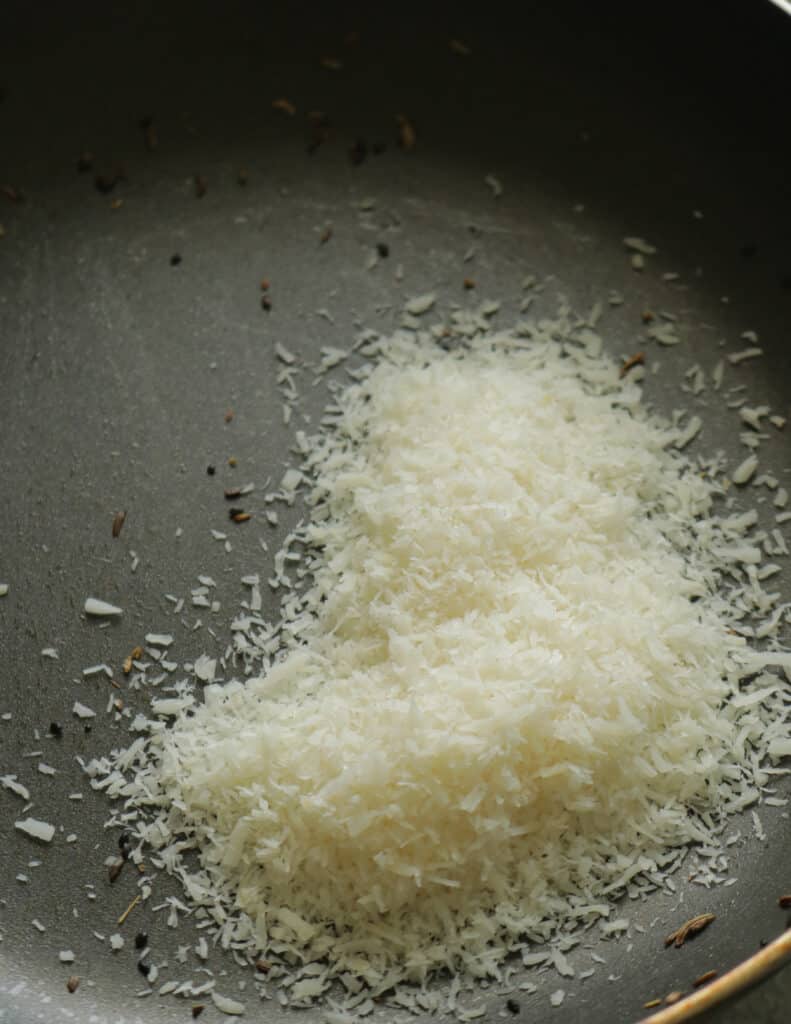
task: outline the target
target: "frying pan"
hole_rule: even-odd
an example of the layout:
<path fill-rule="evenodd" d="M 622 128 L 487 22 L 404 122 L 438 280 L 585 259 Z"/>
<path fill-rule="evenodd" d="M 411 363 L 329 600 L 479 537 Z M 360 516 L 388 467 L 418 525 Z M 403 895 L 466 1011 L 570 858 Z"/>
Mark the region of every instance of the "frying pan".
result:
<path fill-rule="evenodd" d="M 616 289 L 626 300 L 603 321 L 609 352 L 618 357 L 641 347 L 644 309 L 677 314 L 684 344 L 652 353 L 662 366 L 646 385 L 647 400 L 667 411 L 682 403 L 678 380 L 694 361 L 708 369 L 747 329 L 757 332 L 765 356 L 742 366 L 732 380 L 781 413 L 789 409 L 791 19 L 768 3 L 700 5 L 523 4 L 516 14 L 497 4 L 300 6 L 107 3 L 42 7 L 8 2 L 0 13 L 0 182 L 25 193 L 0 196 L 0 580 L 11 585 L 0 606 L 0 741 L 0 772 L 15 773 L 31 792 L 32 814 L 58 824 L 55 840 L 46 847 L 14 831 L 20 797 L 0 789 L 0 1021 L 162 1022 L 189 1020 L 190 1002 L 140 993 L 132 938 L 145 929 L 163 980 L 191 977 L 201 961 L 176 962 L 177 945 L 196 942 L 189 917 L 174 931 L 153 907 L 179 891 L 166 876 L 120 928 L 114 923 L 137 889 L 129 872 L 110 884 L 105 863 L 118 838 L 103 827 L 109 809 L 75 764 L 124 742 L 126 726 L 103 712 L 109 694 L 142 708 L 147 698 L 81 672 L 104 661 L 115 670 L 147 631 L 173 632 L 178 661 L 224 650 L 243 574 L 267 569 L 261 538 L 273 548 L 295 519 L 262 526 L 261 499 L 251 498 L 252 521 L 230 530 L 221 487 L 275 476 L 285 460 L 292 430 L 282 423 L 273 346 L 278 340 L 306 359 L 326 344 L 344 345 L 361 326 L 391 331 L 406 297 L 435 289 L 443 309 L 499 298 L 503 326 L 516 319 L 525 273 L 545 279 L 547 309 L 562 295 L 581 311 Z M 679 893 L 626 904 L 631 937 L 574 951 L 575 979 L 533 972 L 539 993 L 520 997 L 520 1020 L 608 1022 L 641 1019 L 645 1005 L 713 969 L 725 977 L 656 1017 L 673 1022 L 710 1009 L 715 1021 L 787 1020 L 791 976 L 784 972 L 736 1005 L 732 999 L 791 958 L 777 897 L 791 886 L 789 819 L 780 807 L 760 809 L 768 838 L 733 847 L 731 887 L 706 890 L 677 878 Z M 195 615 L 175 616 L 165 593 L 186 596 L 200 572 L 213 576 L 222 609 L 193 631 Z M 702 450 L 738 454 L 734 417 L 712 400 L 703 409 Z M 712 927 L 681 949 L 663 949 L 666 932 L 703 910 L 718 915 Z M 248 975 L 226 955 L 209 962 L 224 993 L 237 996 Z M 88 595 L 120 604 L 125 614 L 106 629 L 81 615 Z M 641 235 L 659 249 L 642 273 L 633 271 L 621 239 Z M 762 459 L 780 471 L 790 465 L 788 433 L 777 432 L 762 447 Z M 258 1003 L 247 985 L 248 1018 L 275 1022 L 291 1018 L 275 1001 Z M 411 152 L 397 146 L 396 114 L 408 117 L 418 137 Z M 482 994 L 490 1021 L 511 1015 L 494 985 Z M 315 418 L 326 397 L 308 387 L 302 406 Z M 75 699 L 98 710 L 89 723 L 72 716 Z M 113 514 L 128 511 L 121 537 L 110 537 Z M 607 961 L 581 981 L 592 951 Z M 270 310 L 261 308 L 260 278 L 269 278 Z M 127 943 L 113 954 L 105 938 L 117 930 Z M 564 988 L 564 1004 L 552 1010 L 547 995 Z M 118 179 L 109 192 L 96 189 L 94 177 Z M 211 537 L 212 528 L 228 533 L 232 551 Z M 76 993 L 65 990 L 70 974 L 82 978 Z M 393 1020 L 385 1005 L 371 1019 Z M 221 1018 L 210 1002 L 202 1019 Z"/>

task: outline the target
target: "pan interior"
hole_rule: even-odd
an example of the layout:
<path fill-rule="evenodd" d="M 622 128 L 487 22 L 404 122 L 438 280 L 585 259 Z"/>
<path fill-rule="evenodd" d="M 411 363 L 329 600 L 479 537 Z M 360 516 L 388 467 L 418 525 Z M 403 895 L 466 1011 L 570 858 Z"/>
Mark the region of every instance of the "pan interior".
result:
<path fill-rule="evenodd" d="M 506 11 L 407 6 L 387 13 L 360 5 L 305 13 L 229 4 L 211 18 L 186 6 L 101 4 L 37 15 L 15 3 L 3 15 L 0 177 L 26 198 L 0 197 L 0 470 L 3 482 L 0 575 L 12 588 L 0 602 L 3 664 L 0 772 L 17 774 L 32 792 L 33 815 L 58 824 L 55 842 L 44 848 L 15 832 L 20 798 L 0 790 L 3 897 L 0 903 L 0 1015 L 19 1022 L 56 1019 L 63 1008 L 79 1019 L 165 1022 L 185 1019 L 181 1000 L 136 997 L 146 984 L 135 968 L 134 934 L 146 930 L 163 981 L 194 975 L 198 932 L 187 915 L 175 931 L 151 908 L 180 893 L 170 878 L 156 878 L 154 896 L 120 927 L 115 922 L 137 891 L 129 871 L 111 886 L 104 861 L 116 853 L 116 835 L 103 830 L 108 804 L 90 789 L 76 762 L 126 743 L 126 734 L 103 710 L 113 688 L 82 671 L 103 661 L 116 668 L 146 632 L 173 632 L 179 661 L 224 648 L 245 572 L 268 572 L 270 554 L 300 512 L 268 525 L 230 531 L 220 488 L 278 475 L 294 430 L 283 423 L 274 344 L 279 341 L 301 358 L 349 341 L 363 326 L 390 333 L 407 298 L 432 290 L 443 310 L 498 299 L 502 327 L 518 319 L 526 274 L 546 282 L 538 307 L 552 313 L 562 298 L 582 313 L 614 291 L 625 297 L 601 322 L 609 353 L 618 358 L 643 346 L 645 310 L 676 315 L 683 344 L 651 352 L 661 368 L 646 384 L 646 398 L 665 413 L 691 401 L 678 387 L 693 362 L 707 370 L 754 331 L 765 354 L 730 375 L 752 399 L 786 416 L 790 365 L 785 348 L 791 293 L 787 133 L 779 132 L 790 72 L 781 52 L 790 28 L 769 4 L 713 25 L 622 8 Z M 767 837 L 732 847 L 730 888 L 704 889 L 677 877 L 678 892 L 624 904 L 631 935 L 616 944 L 593 939 L 574 961 L 579 976 L 531 975 L 540 991 L 520 999 L 522 1020 L 544 1020 L 551 991 L 566 991 L 553 1019 L 633 1020 L 646 1002 L 746 958 L 786 923 L 777 910 L 791 832 L 783 807 L 760 811 Z M 735 412 L 703 398 L 701 450 L 741 455 Z M 188 595 L 200 572 L 213 576 L 222 610 L 193 632 L 196 615 L 175 616 L 165 594 Z M 682 950 L 662 951 L 664 935 L 702 910 L 723 921 Z M 212 961 L 220 991 L 244 999 L 247 976 L 227 954 Z M 105 629 L 80 615 L 91 594 L 120 604 L 125 615 Z M 777 431 L 762 445 L 761 459 L 780 475 L 789 463 L 788 433 Z M 624 236 L 643 236 L 659 250 L 637 273 L 623 244 Z M 469 1001 L 505 1013 L 505 998 L 494 984 Z M 418 143 L 408 152 L 398 145 L 398 114 L 413 123 Z M 327 396 L 307 387 L 301 407 L 316 420 Z M 82 723 L 71 714 L 75 699 L 98 710 L 97 719 Z M 289 1016 L 273 998 L 256 1011 L 272 1021 Z M 129 514 L 120 538 L 111 538 L 111 517 L 122 507 Z M 270 281 L 271 310 L 261 309 L 261 278 Z M 120 930 L 125 948 L 113 954 L 105 938 Z M 211 529 L 227 532 L 233 551 L 212 539 Z M 146 695 L 120 691 L 126 703 L 143 706 Z M 119 179 L 109 192 L 95 186 L 96 176 Z M 787 595 L 791 581 L 784 566 L 777 588 Z M 61 739 L 46 735 L 51 721 L 64 726 Z M 65 991 L 70 974 L 82 978 L 77 993 Z M 93 153 L 90 171 L 76 169 L 85 152 Z M 752 833 L 750 816 L 733 827 Z"/>

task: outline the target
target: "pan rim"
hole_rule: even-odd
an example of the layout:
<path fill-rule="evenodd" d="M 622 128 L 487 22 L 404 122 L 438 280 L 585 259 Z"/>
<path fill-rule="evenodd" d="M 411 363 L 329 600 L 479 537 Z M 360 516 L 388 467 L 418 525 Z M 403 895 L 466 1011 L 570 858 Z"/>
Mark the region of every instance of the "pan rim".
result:
<path fill-rule="evenodd" d="M 791 931 L 786 931 L 763 948 L 732 968 L 727 972 L 704 987 L 690 994 L 676 1004 L 662 1008 L 640 1020 L 639 1024 L 682 1024 L 726 1001 L 734 999 L 778 970 L 791 960 Z"/>

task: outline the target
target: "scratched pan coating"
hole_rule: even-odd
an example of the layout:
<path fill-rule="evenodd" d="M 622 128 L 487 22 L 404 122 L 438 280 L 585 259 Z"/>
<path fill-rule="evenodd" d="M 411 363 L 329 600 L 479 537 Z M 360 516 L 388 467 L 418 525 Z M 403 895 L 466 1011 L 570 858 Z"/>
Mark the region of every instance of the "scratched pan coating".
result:
<path fill-rule="evenodd" d="M 389 331 L 405 298 L 435 289 L 441 308 L 499 298 L 503 326 L 516 318 L 524 274 L 553 278 L 542 299 L 550 310 L 560 294 L 583 312 L 612 289 L 624 293 L 625 304 L 607 314 L 602 330 L 612 355 L 631 354 L 640 345 L 642 310 L 678 314 L 684 345 L 659 353 L 662 368 L 647 384 L 647 398 L 666 412 L 680 404 L 679 374 L 694 361 L 708 368 L 747 330 L 756 330 L 766 354 L 738 370 L 751 395 L 785 414 L 789 409 L 791 280 L 788 104 L 791 22 L 761 2 L 708 26 L 684 13 L 582 4 L 510 14 L 496 5 L 276 10 L 231 2 L 209 15 L 192 6 L 106 3 L 72 9 L 5 5 L 0 43 L 0 182 L 25 191 L 24 202 L 0 202 L 0 578 L 12 586 L 0 603 L 0 712 L 0 772 L 18 772 L 33 792 L 35 814 L 64 828 L 46 849 L 13 831 L 20 798 L 0 790 L 0 1019 L 20 1024 L 61 1019 L 163 1023 L 188 1019 L 190 1005 L 168 997 L 140 999 L 132 937 L 145 928 L 164 980 L 189 977 L 198 962 L 174 963 L 176 946 L 196 941 L 188 919 L 174 932 L 161 915 L 137 906 L 121 929 L 127 946 L 115 955 L 92 934 L 108 935 L 136 889 L 126 873 L 111 887 L 104 862 L 115 850 L 115 836 L 103 830 L 106 802 L 88 788 L 73 759 L 104 753 L 124 736 L 104 715 L 104 685 L 81 677 L 85 665 L 119 662 L 147 631 L 174 631 L 178 661 L 211 649 L 205 628 L 192 637 L 176 622 L 164 593 L 185 593 L 200 571 L 214 576 L 223 610 L 211 620 L 222 648 L 243 573 L 267 570 L 258 536 L 274 543 L 288 529 L 229 524 L 219 489 L 279 473 L 289 439 L 275 383 L 274 341 L 309 356 L 324 344 L 344 344 L 361 325 Z M 582 970 L 594 951 L 608 960 L 588 979 L 542 976 L 538 994 L 520 998 L 520 1021 L 630 1021 L 644 1014 L 643 1003 L 741 963 L 784 930 L 776 897 L 789 887 L 787 856 L 791 827 L 781 808 L 761 810 L 768 838 L 733 849 L 734 887 L 706 891 L 677 878 L 689 915 L 664 895 L 624 905 L 622 914 L 647 930 L 619 943 L 600 943 L 571 960 Z M 700 992 L 695 1009 L 747 986 L 790 955 L 787 935 L 730 978 Z M 700 448 L 738 457 L 733 416 L 709 401 Z M 705 910 L 718 915 L 713 925 L 683 948 L 664 951 L 663 938 L 686 917 Z M 91 594 L 122 605 L 125 615 L 104 630 L 81 616 L 83 600 Z M 621 240 L 639 234 L 658 248 L 641 275 L 631 268 Z M 779 470 L 790 464 L 788 434 L 777 433 L 762 447 L 762 459 Z M 248 990 L 248 1017 L 273 1022 L 291 1018 L 273 1002 L 255 1005 Z M 763 991 L 715 1013 L 717 1020 L 748 1019 Z M 791 992 L 782 975 L 760 1007 L 767 1021 Z M 397 146 L 396 114 L 413 123 L 418 143 L 410 153 Z M 70 714 L 75 698 L 100 710 L 89 733 Z M 220 990 L 235 995 L 245 975 L 226 957 Z M 303 407 L 315 417 L 322 403 L 320 389 L 304 388 Z M 489 990 L 488 1020 L 505 1013 L 505 998 Z M 53 720 L 64 725 L 62 739 L 37 738 Z M 308 111 L 326 113 L 328 130 L 312 130 Z M 178 891 L 160 878 L 151 905 Z M 234 551 L 211 539 L 211 528 L 228 531 Z M 120 537 L 111 537 L 113 515 L 128 510 Z M 39 758 L 58 770 L 51 778 L 35 773 Z M 665 1012 L 678 1021 L 691 1012 L 683 1002 Z M 549 993 L 564 988 L 563 1006 L 550 1010 Z M 265 276 L 272 309 L 262 309 L 260 282 Z M 92 170 L 77 171 L 78 157 L 92 152 Z M 295 105 L 296 115 L 271 106 L 280 97 Z M 120 176 L 104 193 L 92 178 Z M 453 37 L 470 47 L 467 56 L 448 46 Z M 58 648 L 58 662 L 39 656 L 48 645 Z M 362 219 L 359 205 L 371 196 L 376 206 Z M 70 974 L 82 978 L 75 994 L 65 990 Z M 369 267 L 378 243 L 389 250 Z"/>

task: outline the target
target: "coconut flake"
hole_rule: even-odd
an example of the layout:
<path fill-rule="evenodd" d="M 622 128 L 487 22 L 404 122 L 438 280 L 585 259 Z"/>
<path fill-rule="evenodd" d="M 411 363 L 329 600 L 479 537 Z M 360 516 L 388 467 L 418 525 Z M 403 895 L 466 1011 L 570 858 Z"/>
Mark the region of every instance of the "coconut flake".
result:
<path fill-rule="evenodd" d="M 763 349 L 759 347 L 749 347 L 742 350 L 728 354 L 726 359 L 733 365 L 737 365 L 745 361 L 757 358 L 763 355 Z"/>
<path fill-rule="evenodd" d="M 245 1013 L 245 1004 L 223 995 L 212 989 L 211 997 L 217 1009 L 221 1012 L 227 1015 L 241 1015 Z"/>
<path fill-rule="evenodd" d="M 216 670 L 217 661 L 204 654 L 197 658 L 193 666 L 193 670 L 197 678 L 204 682 L 212 683 L 214 679 Z"/>
<path fill-rule="evenodd" d="M 40 820 L 29 817 L 23 820 L 15 822 L 15 828 L 19 831 L 31 837 L 42 841 L 48 843 L 53 839 L 55 832 L 55 826 Z"/>
<path fill-rule="evenodd" d="M 496 199 L 501 197 L 503 193 L 503 187 L 500 179 L 493 174 L 487 174 L 484 179 L 485 183 L 490 189 L 494 198 Z"/>
<path fill-rule="evenodd" d="M 25 786 L 17 781 L 17 775 L 5 775 L 0 777 L 0 785 L 26 801 L 30 801 L 30 792 Z"/>
<path fill-rule="evenodd" d="M 84 678 L 89 678 L 98 674 L 105 674 L 108 678 L 112 678 L 112 670 L 108 665 L 101 663 L 86 668 L 81 671 Z"/>
<path fill-rule="evenodd" d="M 122 609 L 105 601 L 91 597 L 85 600 L 84 610 L 87 615 L 101 617 L 110 617 L 122 615 Z"/>
<path fill-rule="evenodd" d="M 680 431 L 674 443 L 677 449 L 682 450 L 694 440 L 700 432 L 702 427 L 702 421 L 699 416 L 693 415 L 689 420 L 685 427 Z"/>
<path fill-rule="evenodd" d="M 174 639 L 172 635 L 166 634 L 147 633 L 145 637 L 145 642 L 151 646 L 160 647 L 168 647 L 172 644 Z"/>
<path fill-rule="evenodd" d="M 758 467 L 758 458 L 754 455 L 750 455 L 739 464 L 732 472 L 731 477 L 733 483 L 742 486 L 749 482 Z"/>
<path fill-rule="evenodd" d="M 412 299 L 405 305 L 405 310 L 409 315 L 416 316 L 422 315 L 429 311 L 434 305 L 436 301 L 436 293 L 428 293 Z"/>
<path fill-rule="evenodd" d="M 623 242 L 626 248 L 634 252 L 647 256 L 653 255 L 657 253 L 657 248 L 639 237 L 631 236 L 623 239 Z"/>
<path fill-rule="evenodd" d="M 296 360 L 295 355 L 279 342 L 274 345 L 274 350 L 278 360 L 287 365 L 293 364 Z"/>

